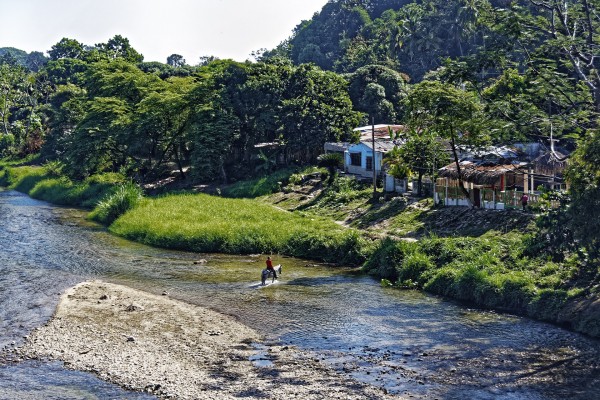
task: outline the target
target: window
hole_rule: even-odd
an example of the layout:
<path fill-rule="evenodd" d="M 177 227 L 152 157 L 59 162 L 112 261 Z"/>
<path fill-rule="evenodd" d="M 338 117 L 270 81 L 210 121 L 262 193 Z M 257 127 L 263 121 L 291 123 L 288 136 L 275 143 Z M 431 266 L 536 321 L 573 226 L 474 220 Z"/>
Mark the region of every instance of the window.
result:
<path fill-rule="evenodd" d="M 366 170 L 371 171 L 373 170 L 373 163 L 372 158 L 371 156 L 367 156 L 366 159 Z"/>
<path fill-rule="evenodd" d="M 362 166 L 361 153 L 350 153 L 350 158 L 352 167 L 353 166 Z"/>

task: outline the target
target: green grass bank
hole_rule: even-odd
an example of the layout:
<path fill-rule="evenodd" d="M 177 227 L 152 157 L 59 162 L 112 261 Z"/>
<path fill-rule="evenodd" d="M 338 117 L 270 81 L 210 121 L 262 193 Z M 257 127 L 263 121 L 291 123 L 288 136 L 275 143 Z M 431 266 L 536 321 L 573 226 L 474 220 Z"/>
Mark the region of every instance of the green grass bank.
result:
<path fill-rule="evenodd" d="M 356 230 L 342 227 L 329 220 L 306 214 L 291 213 L 253 200 L 224 198 L 202 194 L 175 194 L 151 199 L 145 199 L 136 207 L 127 212 L 113 223 L 110 227 L 111 232 L 129 239 L 152 245 L 201 252 L 221 252 L 237 254 L 260 253 L 279 253 L 304 258 L 351 265 L 360 265 L 365 259 L 365 242 Z"/>
<path fill-rule="evenodd" d="M 95 175 L 81 182 L 75 182 L 64 176 L 50 164 L 43 166 L 14 166 L 0 163 L 0 186 L 19 191 L 27 194 L 34 198 L 50 202 L 54 204 L 81 207 L 90 209 L 96 207 L 99 202 L 112 194 L 120 184 L 127 181 L 121 174 L 109 174 Z"/>
<path fill-rule="evenodd" d="M 427 199 L 412 204 L 405 199 L 371 202 L 371 190 L 341 179 L 329 186 L 314 178 L 320 174 L 312 170 L 306 180 L 301 173 L 242 182 L 223 190 L 225 195 L 250 198 L 229 198 L 191 193 L 167 194 L 152 198 L 142 198 L 139 189 L 128 186 L 123 177 L 112 174 L 92 177 L 83 182 L 71 182 L 50 167 L 4 166 L 0 171 L 0 185 L 27 193 L 36 198 L 59 204 L 93 208 L 90 217 L 108 225 L 111 232 L 129 239 L 155 246 L 200 252 L 249 253 L 276 253 L 346 265 L 362 265 L 365 272 L 382 280 L 382 284 L 404 289 L 418 289 L 466 302 L 481 307 L 505 311 L 559 324 L 596 337 L 600 337 L 600 267 L 586 264 L 576 254 L 558 261 L 539 251 L 533 242 L 536 233 L 533 216 L 517 211 L 499 213 L 462 209 L 433 209 Z M 307 188 L 307 179 L 315 185 Z"/>

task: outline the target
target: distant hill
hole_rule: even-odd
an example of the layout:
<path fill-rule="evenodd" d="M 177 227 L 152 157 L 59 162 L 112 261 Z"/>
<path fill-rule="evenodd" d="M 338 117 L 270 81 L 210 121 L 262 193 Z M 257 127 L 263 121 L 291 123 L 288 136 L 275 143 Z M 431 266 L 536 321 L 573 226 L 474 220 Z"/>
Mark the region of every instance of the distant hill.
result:
<path fill-rule="evenodd" d="M 486 30 L 479 20 L 482 8 L 507 6 L 508 0 L 455 1 L 439 0 L 331 0 L 308 21 L 302 21 L 295 29 L 292 36 L 270 54 L 283 54 L 297 64 L 311 62 L 324 69 L 339 72 L 352 72 L 361 67 L 371 64 L 385 65 L 408 74 L 413 82 L 421 80 L 425 73 L 440 66 L 445 58 L 469 55 L 483 44 Z"/>
<path fill-rule="evenodd" d="M 20 65 L 32 71 L 36 72 L 43 66 L 47 63 L 48 59 L 42 52 L 34 51 L 30 53 L 13 47 L 2 47 L 0 50 L 0 62 L 15 62 Z"/>

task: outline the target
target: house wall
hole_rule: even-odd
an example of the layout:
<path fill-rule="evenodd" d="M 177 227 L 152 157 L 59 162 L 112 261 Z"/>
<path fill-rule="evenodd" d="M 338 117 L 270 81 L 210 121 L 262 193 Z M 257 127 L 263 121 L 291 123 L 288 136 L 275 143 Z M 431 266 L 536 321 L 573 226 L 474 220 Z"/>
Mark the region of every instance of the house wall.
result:
<path fill-rule="evenodd" d="M 366 170 L 367 157 L 371 157 L 373 153 L 371 148 L 362 143 L 361 143 L 350 146 L 344 154 L 344 163 L 346 172 L 352 174 L 364 177 L 373 177 L 373 170 Z M 381 174 L 382 158 L 383 154 L 380 152 L 375 152 L 375 157 L 374 164 L 377 174 Z M 356 166 L 351 164 L 351 153 L 360 153 L 361 161 L 361 166 Z"/>
<path fill-rule="evenodd" d="M 397 179 L 390 175 L 385 174 L 385 191 L 387 192 L 406 193 L 408 189 L 408 183 L 407 179 Z"/>

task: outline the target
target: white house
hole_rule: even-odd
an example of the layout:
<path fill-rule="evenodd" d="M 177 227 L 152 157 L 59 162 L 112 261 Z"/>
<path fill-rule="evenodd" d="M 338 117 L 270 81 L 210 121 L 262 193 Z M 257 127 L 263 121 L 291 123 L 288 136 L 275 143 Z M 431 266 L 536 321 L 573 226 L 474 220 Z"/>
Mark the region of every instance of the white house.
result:
<path fill-rule="evenodd" d="M 373 143 L 370 141 L 364 141 L 357 144 L 350 145 L 344 153 L 344 159 L 345 171 L 349 174 L 355 175 L 359 177 L 372 178 L 374 169 L 377 176 L 382 175 L 383 157 L 386 153 L 394 148 L 395 144 L 390 140 L 382 140 L 380 139 L 375 141 L 375 152 L 373 152 Z"/>
<path fill-rule="evenodd" d="M 373 167 L 379 177 L 382 173 L 383 155 L 393 148 L 395 144 L 394 139 L 398 133 L 406 128 L 401 125 L 380 124 L 373 126 L 372 125 L 355 128 L 354 131 L 359 134 L 358 143 L 354 144 L 346 142 L 329 143 L 325 143 L 324 150 L 328 153 L 339 153 L 343 155 L 345 172 L 363 178 L 373 178 Z M 375 155 L 373 155 L 373 138 L 375 138 Z"/>

